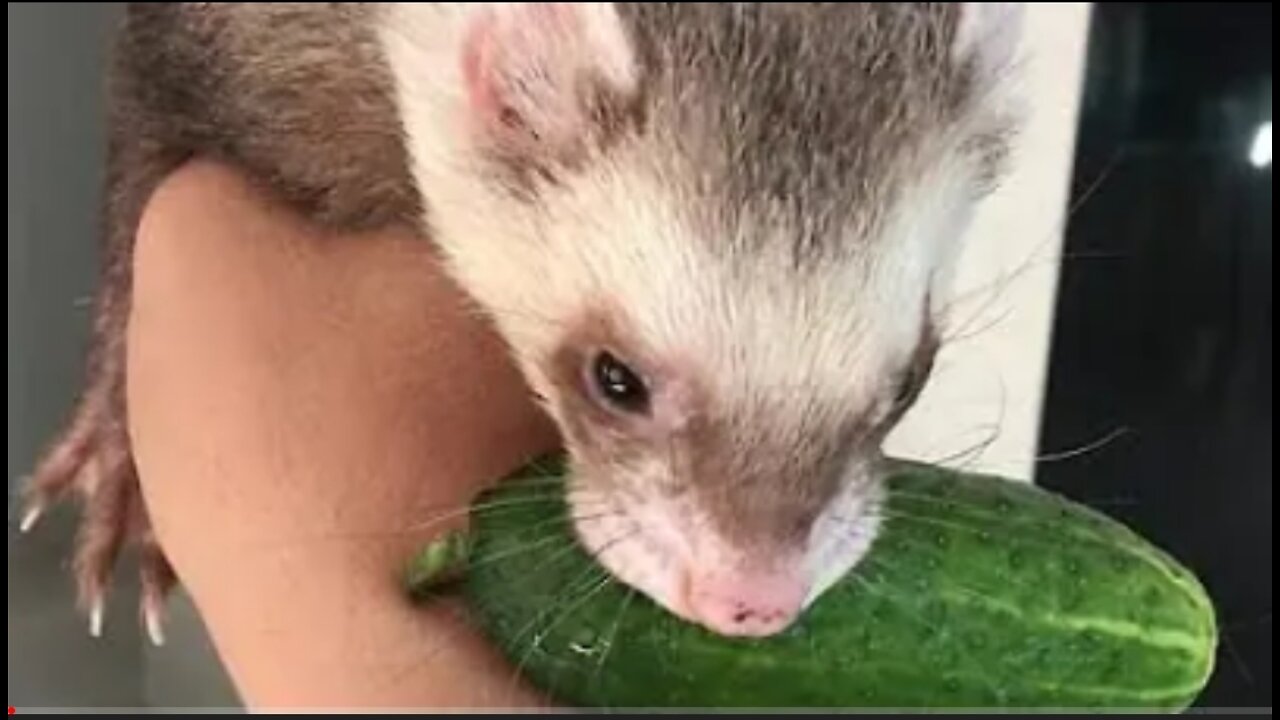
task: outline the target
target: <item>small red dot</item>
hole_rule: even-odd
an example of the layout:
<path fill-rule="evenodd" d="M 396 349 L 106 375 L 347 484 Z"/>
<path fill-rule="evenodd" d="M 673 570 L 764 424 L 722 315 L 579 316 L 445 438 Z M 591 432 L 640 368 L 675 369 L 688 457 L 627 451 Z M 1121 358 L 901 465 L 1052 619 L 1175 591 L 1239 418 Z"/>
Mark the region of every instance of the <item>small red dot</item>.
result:
<path fill-rule="evenodd" d="M 15 709 L 13 706 L 9 706 L 8 710 L 8 714 L 11 715 L 15 714 Z"/>

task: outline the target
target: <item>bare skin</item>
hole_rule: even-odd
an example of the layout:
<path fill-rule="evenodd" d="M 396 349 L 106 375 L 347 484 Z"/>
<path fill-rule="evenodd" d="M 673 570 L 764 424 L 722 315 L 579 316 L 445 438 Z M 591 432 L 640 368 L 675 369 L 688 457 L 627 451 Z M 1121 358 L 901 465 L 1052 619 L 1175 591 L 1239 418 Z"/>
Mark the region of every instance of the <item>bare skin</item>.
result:
<path fill-rule="evenodd" d="M 497 340 L 439 268 L 429 243 L 401 232 L 326 238 L 290 212 L 266 201 L 230 170 L 199 162 L 181 169 L 161 186 L 144 215 L 135 258 L 135 297 L 128 335 L 130 428 L 144 496 L 159 541 L 198 609 L 246 705 L 257 707 L 537 707 L 543 700 L 514 682 L 511 670 L 460 618 L 457 604 L 415 609 L 404 599 L 396 578 L 407 555 L 444 527 L 426 521 L 466 504 L 478 489 L 558 442 L 551 424 L 530 402 L 527 390 Z"/>

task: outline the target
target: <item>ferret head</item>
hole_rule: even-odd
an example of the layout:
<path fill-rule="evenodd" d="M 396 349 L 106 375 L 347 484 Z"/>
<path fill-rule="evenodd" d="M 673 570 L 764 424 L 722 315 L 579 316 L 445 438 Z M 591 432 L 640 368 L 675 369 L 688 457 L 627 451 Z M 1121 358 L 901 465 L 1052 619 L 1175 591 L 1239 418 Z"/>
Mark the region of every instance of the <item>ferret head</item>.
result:
<path fill-rule="evenodd" d="M 522 4 L 387 9 L 383 34 L 430 228 L 465 287 L 489 311 L 562 431 L 573 462 L 572 504 L 578 534 L 612 572 L 673 612 L 725 635 L 767 635 L 781 630 L 864 554 L 877 528 L 881 441 L 915 399 L 928 375 L 938 340 L 934 328 L 953 261 L 974 205 L 996 182 L 1013 122 L 1002 77 L 1016 41 L 1017 14 L 1005 7 L 831 4 L 822 6 L 754 4 L 696 5 Z"/>

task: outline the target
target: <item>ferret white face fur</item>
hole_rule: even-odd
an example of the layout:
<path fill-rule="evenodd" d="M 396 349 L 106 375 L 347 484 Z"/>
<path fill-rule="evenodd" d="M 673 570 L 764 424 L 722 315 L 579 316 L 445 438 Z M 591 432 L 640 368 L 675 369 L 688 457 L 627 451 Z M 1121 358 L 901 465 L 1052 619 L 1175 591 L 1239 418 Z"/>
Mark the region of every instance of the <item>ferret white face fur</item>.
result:
<path fill-rule="evenodd" d="M 379 20 L 428 225 L 459 279 L 493 318 L 562 431 L 574 465 L 572 501 L 578 534 L 607 568 L 669 610 L 726 635 L 767 635 L 780 631 L 864 554 L 877 528 L 879 444 L 926 380 L 937 341 L 933 326 L 972 207 L 995 180 L 1011 123 L 1000 75 L 1016 42 L 1017 12 L 968 6 L 519 4 L 387 6 Z"/>

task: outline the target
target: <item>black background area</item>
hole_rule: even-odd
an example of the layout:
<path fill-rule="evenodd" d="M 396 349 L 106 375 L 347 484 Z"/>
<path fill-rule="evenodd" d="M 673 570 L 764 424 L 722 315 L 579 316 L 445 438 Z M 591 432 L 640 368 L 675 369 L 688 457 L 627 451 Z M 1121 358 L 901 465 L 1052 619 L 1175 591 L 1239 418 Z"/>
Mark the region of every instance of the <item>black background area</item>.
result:
<path fill-rule="evenodd" d="M 1193 4 L 1096 4 L 1094 8 L 1073 187 L 1073 213 L 1068 224 L 1040 449 L 1046 455 L 1083 445 L 1120 427 L 1129 432 L 1100 449 L 1038 466 L 1037 483 L 1088 502 L 1125 521 L 1182 560 L 1203 579 L 1218 608 L 1222 633 L 1216 671 L 1199 707 L 1271 707 L 1272 323 L 1271 167 L 1255 168 L 1247 158 L 1258 125 L 1271 120 L 1271 5 Z"/>

